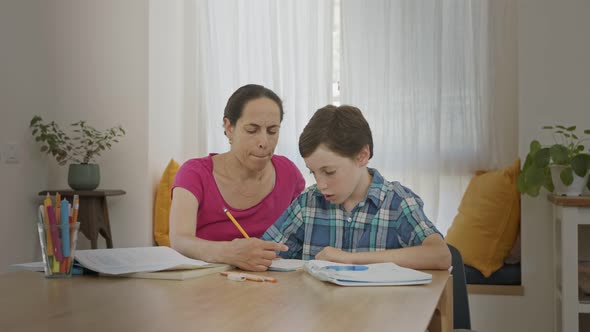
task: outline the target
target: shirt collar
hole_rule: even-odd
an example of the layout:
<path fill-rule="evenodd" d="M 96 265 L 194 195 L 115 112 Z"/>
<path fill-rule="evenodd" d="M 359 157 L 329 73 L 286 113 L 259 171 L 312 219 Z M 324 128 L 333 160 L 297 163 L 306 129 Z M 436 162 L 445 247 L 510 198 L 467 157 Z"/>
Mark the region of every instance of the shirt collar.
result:
<path fill-rule="evenodd" d="M 384 191 L 384 187 L 385 181 L 381 174 L 377 170 L 372 168 L 368 168 L 369 173 L 373 176 L 373 178 L 367 194 L 367 199 L 371 201 L 375 206 L 379 206 L 381 200 L 382 192 Z"/>

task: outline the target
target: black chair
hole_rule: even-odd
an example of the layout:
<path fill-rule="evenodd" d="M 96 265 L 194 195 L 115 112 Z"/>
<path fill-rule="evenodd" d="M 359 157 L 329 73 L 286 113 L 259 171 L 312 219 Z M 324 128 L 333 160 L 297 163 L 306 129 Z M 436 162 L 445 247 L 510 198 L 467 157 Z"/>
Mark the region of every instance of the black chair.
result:
<path fill-rule="evenodd" d="M 455 330 L 471 330 L 470 312 L 464 266 L 461 254 L 456 248 L 451 245 L 448 245 L 450 251 L 452 255 L 452 271 L 451 273 L 453 277 L 453 322 Z"/>

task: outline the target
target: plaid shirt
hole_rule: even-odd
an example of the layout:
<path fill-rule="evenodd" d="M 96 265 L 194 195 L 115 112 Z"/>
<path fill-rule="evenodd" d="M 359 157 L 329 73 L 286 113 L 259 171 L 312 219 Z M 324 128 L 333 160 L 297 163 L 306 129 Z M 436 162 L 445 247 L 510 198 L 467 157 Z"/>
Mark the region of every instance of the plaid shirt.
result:
<path fill-rule="evenodd" d="M 329 246 L 352 252 L 378 251 L 420 245 L 427 236 L 437 233 L 442 235 L 424 214 L 422 200 L 409 189 L 396 182 L 386 181 L 377 170 L 368 168 L 373 177 L 366 199 L 358 204 L 351 212 L 347 212 L 341 204 L 337 205 L 327 201 L 315 185 L 309 187 L 295 199 L 279 218 L 264 234 L 262 239 L 286 244 L 290 249 L 286 252 L 281 252 L 280 257 L 308 260 L 313 259 L 324 247 Z"/>

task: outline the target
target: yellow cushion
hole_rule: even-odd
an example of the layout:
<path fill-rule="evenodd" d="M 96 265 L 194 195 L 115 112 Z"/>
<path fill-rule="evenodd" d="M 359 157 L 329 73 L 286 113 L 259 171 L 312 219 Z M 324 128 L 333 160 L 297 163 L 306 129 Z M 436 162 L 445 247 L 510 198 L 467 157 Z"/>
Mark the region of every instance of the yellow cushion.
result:
<path fill-rule="evenodd" d="M 486 278 L 503 266 L 504 259 L 512 248 L 518 233 L 520 224 L 520 194 L 517 189 L 516 183 L 520 169 L 520 160 L 517 160 L 513 165 L 497 171 L 481 172 L 472 178 L 465 192 L 458 210 L 458 214 L 455 218 L 446 236 L 446 241 L 457 248 L 461 252 L 464 263 L 478 269 Z"/>
<path fill-rule="evenodd" d="M 161 246 L 170 246 L 169 233 L 169 218 L 171 203 L 171 190 L 174 182 L 175 176 L 180 166 L 174 159 L 171 159 L 163 173 L 157 188 L 154 209 L 154 222 L 153 229 L 154 239 L 157 244 Z"/>

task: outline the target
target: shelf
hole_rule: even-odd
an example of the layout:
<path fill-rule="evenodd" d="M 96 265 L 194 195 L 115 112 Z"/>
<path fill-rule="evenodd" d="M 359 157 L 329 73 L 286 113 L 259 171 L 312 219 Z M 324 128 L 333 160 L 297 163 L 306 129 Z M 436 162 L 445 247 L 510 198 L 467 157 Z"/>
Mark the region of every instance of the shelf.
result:
<path fill-rule="evenodd" d="M 521 285 L 496 285 L 474 284 L 468 284 L 467 289 L 469 294 L 497 295 L 522 296 L 524 295 L 524 287 Z"/>
<path fill-rule="evenodd" d="M 586 303 L 580 303 L 579 306 L 579 310 L 578 308 L 579 313 L 590 313 L 590 302 Z"/>
<path fill-rule="evenodd" d="M 580 307 L 582 306 L 586 306 L 590 307 L 590 294 L 584 294 L 584 292 L 580 289 L 578 289 L 578 299 L 580 299 Z M 590 311 L 579 311 L 588 313 Z"/>
<path fill-rule="evenodd" d="M 590 207 L 590 196 L 559 196 L 552 194 L 548 194 L 547 199 L 556 205 L 564 206 L 577 207 Z"/>

